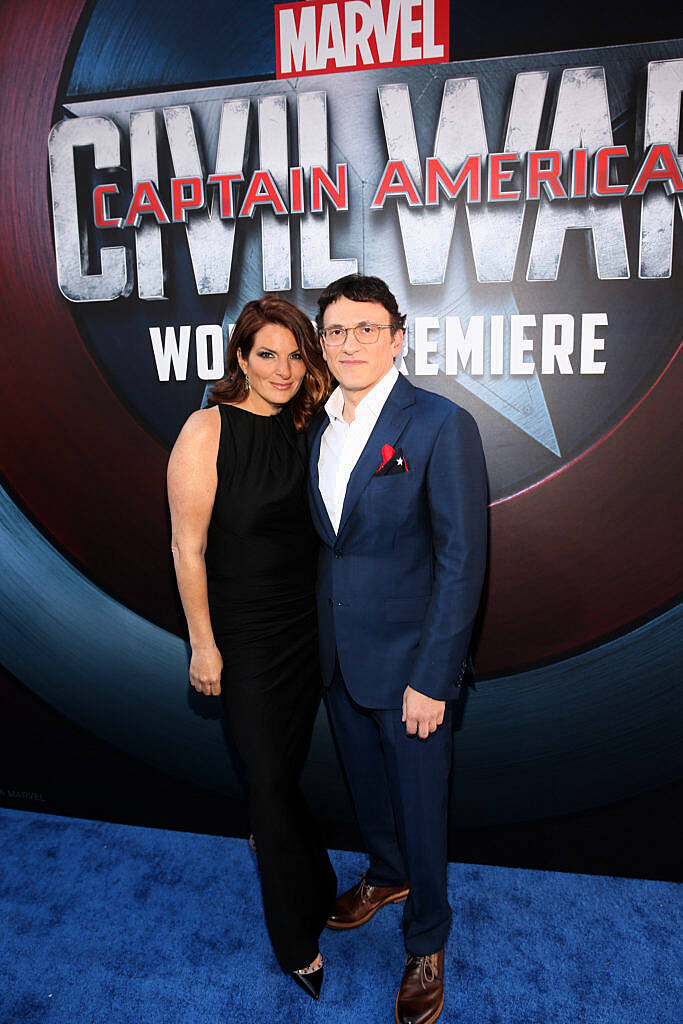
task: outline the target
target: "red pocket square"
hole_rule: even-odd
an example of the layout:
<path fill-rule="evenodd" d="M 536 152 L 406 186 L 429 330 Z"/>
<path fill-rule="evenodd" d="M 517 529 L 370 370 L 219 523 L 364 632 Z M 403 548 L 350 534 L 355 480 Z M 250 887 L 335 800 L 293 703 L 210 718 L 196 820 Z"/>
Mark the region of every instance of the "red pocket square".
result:
<path fill-rule="evenodd" d="M 374 475 L 381 477 L 408 472 L 408 467 L 404 457 L 402 448 L 395 449 L 391 446 L 387 444 L 382 447 L 382 463 L 375 471 Z"/>
<path fill-rule="evenodd" d="M 379 466 L 375 472 L 378 473 L 393 456 L 395 452 L 394 448 L 388 444 L 383 444 L 381 451 L 382 460 Z"/>

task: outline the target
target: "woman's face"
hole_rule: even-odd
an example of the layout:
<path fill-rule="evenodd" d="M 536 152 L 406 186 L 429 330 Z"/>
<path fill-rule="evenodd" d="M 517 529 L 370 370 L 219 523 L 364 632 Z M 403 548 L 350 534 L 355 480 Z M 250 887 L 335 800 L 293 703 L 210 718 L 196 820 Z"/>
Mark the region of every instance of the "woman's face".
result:
<path fill-rule="evenodd" d="M 252 346 L 246 359 L 238 349 L 237 356 L 240 367 L 249 378 L 250 388 L 244 406 L 263 415 L 275 414 L 297 394 L 307 370 L 293 334 L 290 330 L 279 324 L 266 324 L 255 333 Z"/>

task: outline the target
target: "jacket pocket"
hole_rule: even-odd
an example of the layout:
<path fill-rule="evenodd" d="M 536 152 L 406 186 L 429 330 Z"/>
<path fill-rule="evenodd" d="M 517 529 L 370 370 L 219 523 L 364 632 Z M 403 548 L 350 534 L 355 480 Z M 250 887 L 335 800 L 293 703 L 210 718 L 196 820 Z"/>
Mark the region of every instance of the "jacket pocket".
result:
<path fill-rule="evenodd" d="M 384 484 L 390 481 L 398 481 L 399 479 L 403 479 L 407 480 L 409 476 L 408 472 L 404 470 L 399 470 L 392 473 L 386 473 L 378 476 L 373 474 L 371 481 L 371 485 L 377 486 L 379 484 Z"/>

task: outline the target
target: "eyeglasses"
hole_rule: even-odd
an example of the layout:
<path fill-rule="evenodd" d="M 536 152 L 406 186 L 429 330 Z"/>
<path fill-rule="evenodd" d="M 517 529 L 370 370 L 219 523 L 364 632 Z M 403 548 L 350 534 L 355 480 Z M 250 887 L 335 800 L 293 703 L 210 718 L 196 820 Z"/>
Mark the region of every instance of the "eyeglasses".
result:
<path fill-rule="evenodd" d="M 367 322 L 361 322 L 350 328 L 336 325 L 322 329 L 318 334 L 328 347 L 339 347 L 346 341 L 349 331 L 352 331 L 355 338 L 360 344 L 366 345 L 375 344 L 378 340 L 382 329 L 394 330 L 393 325 L 371 323 Z"/>

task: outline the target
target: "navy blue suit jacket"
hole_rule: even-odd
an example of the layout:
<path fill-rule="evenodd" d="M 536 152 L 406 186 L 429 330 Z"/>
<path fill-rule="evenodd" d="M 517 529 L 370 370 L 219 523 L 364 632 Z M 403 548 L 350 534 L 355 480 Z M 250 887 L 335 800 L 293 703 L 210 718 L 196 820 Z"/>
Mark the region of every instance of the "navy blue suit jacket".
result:
<path fill-rule="evenodd" d="M 487 485 L 482 445 L 475 421 L 466 411 L 445 398 L 415 387 L 400 373 L 348 482 L 338 534 L 334 534 L 318 485 L 318 463 L 322 433 L 330 421 L 323 410 L 309 426 L 309 497 L 315 525 L 321 539 L 317 586 L 321 665 L 325 686 L 332 681 L 336 650 L 347 689 L 359 705 L 370 708 L 400 708 L 406 684 L 436 699 L 456 698 L 483 583 L 486 554 Z M 381 448 L 386 444 L 402 449 L 408 471 L 384 476 L 373 475 L 382 461 Z"/>

